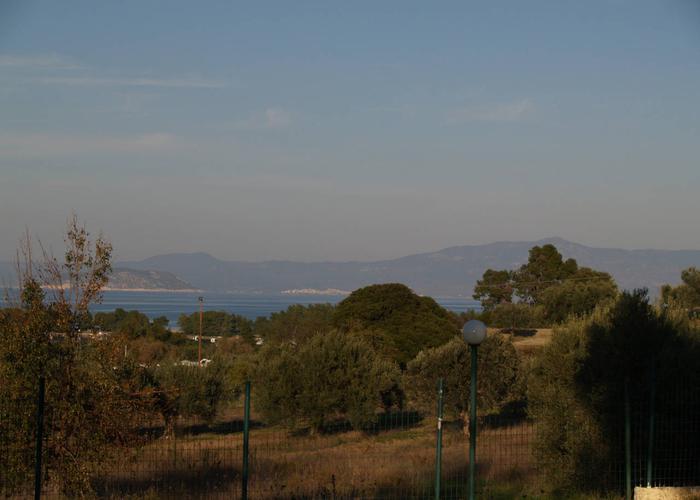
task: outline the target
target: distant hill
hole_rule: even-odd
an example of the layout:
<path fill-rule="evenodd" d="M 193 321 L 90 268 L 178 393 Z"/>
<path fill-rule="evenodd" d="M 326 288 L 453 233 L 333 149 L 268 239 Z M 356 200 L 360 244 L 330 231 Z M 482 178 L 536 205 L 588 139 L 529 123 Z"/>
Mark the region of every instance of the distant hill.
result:
<path fill-rule="evenodd" d="M 372 283 L 399 282 L 406 284 L 418 293 L 436 296 L 470 296 L 475 283 L 487 268 L 514 269 L 526 262 L 529 250 L 532 246 L 553 243 L 566 258 L 573 257 L 582 265 L 611 273 L 622 288 L 646 287 L 655 295 L 663 283 L 679 283 L 681 269 L 700 265 L 700 251 L 634 250 L 589 247 L 557 238 L 526 242 L 500 242 L 482 245 L 452 247 L 434 252 L 412 255 L 395 259 L 371 262 L 327 262 L 305 263 L 286 261 L 247 262 L 219 260 L 205 253 L 160 255 L 136 262 L 126 262 L 118 265 L 134 270 L 151 270 L 173 273 L 196 288 L 218 291 L 275 293 L 292 289 L 330 289 L 353 290 Z"/>
<path fill-rule="evenodd" d="M 191 290 L 197 288 L 192 285 L 180 279 L 174 274 L 166 271 L 144 270 L 120 268 L 115 268 L 109 280 L 108 288 L 118 290 Z"/>
<path fill-rule="evenodd" d="M 107 286 L 108 289 L 123 290 L 131 289 L 136 290 L 190 290 L 198 288 L 189 283 L 180 279 L 173 273 L 166 271 L 154 270 L 131 269 L 120 267 L 116 267 L 113 271 Z M 0 262 L 0 284 L 4 286 L 16 287 L 16 271 L 13 265 L 7 262 Z"/>

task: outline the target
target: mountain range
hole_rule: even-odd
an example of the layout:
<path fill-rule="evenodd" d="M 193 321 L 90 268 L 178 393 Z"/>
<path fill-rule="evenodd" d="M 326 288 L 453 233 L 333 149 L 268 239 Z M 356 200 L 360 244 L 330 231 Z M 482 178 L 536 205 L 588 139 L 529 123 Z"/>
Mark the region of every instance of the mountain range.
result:
<path fill-rule="evenodd" d="M 476 282 L 487 268 L 500 269 L 515 269 L 527 261 L 529 249 L 535 245 L 554 244 L 565 258 L 574 258 L 581 265 L 611 273 L 621 288 L 627 289 L 647 287 L 654 296 L 663 283 L 679 283 L 681 270 L 691 266 L 700 266 L 700 250 L 632 250 L 590 247 L 558 238 L 548 238 L 539 241 L 499 242 L 484 245 L 456 246 L 433 252 L 411 255 L 394 259 L 369 262 L 314 262 L 272 261 L 254 262 L 221 260 L 205 253 L 171 254 L 155 256 L 144 260 L 120 263 L 119 266 L 139 270 L 153 270 L 172 273 L 194 287 L 208 290 L 247 293 L 278 293 L 285 290 L 304 289 L 324 290 L 328 289 L 353 290 L 369 284 L 387 282 L 401 282 L 411 287 L 418 293 L 437 296 L 470 296 Z"/>
<path fill-rule="evenodd" d="M 421 294 L 446 297 L 471 296 L 474 285 L 486 269 L 515 269 L 527 261 L 529 249 L 535 245 L 554 244 L 565 258 L 574 258 L 581 265 L 609 272 L 623 289 L 647 287 L 652 295 L 657 295 L 660 286 L 666 283 L 679 283 L 681 270 L 693 266 L 700 266 L 700 250 L 632 250 L 590 247 L 558 238 L 548 238 L 539 241 L 499 242 L 489 244 L 452 247 L 433 252 L 417 254 L 393 259 L 369 262 L 312 262 L 270 261 L 256 262 L 220 260 L 206 253 L 185 253 L 160 255 L 137 261 L 115 263 L 115 269 L 109 287 L 119 289 L 165 289 L 174 290 L 195 289 L 240 293 L 278 293 L 291 290 L 320 291 L 332 289 L 350 291 L 369 284 L 389 282 L 402 282 Z M 0 263 L 0 274 L 8 284 L 12 268 L 9 263 Z"/>

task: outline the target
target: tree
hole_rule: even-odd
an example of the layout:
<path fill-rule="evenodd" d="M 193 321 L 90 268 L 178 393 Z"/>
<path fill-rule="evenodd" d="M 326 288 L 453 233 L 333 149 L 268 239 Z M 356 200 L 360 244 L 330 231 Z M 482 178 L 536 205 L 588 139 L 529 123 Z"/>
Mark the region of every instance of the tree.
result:
<path fill-rule="evenodd" d="M 444 381 L 444 401 L 446 412 L 463 420 L 465 431 L 468 427 L 470 388 L 471 360 L 469 348 L 462 339 L 456 338 L 442 346 L 422 351 L 408 365 L 404 378 L 404 382 L 409 400 L 425 411 L 435 411 L 436 385 L 441 377 Z M 519 358 L 511 342 L 501 334 L 490 334 L 479 347 L 477 402 L 479 409 L 484 412 L 496 412 L 515 397 L 519 371 Z"/>
<path fill-rule="evenodd" d="M 58 326 L 61 331 L 75 330 L 82 317 L 88 314 L 88 306 L 92 303 L 99 303 L 102 298 L 102 289 L 108 282 L 111 271 L 112 245 L 101 233 L 93 241 L 84 224 L 80 224 L 75 213 L 69 218 L 64 239 L 66 248 L 62 263 L 42 247 L 44 263 L 38 267 L 40 281 L 51 289 L 53 294 L 52 305 L 57 310 Z M 27 247 L 31 247 L 31 243 L 27 242 Z"/>
<path fill-rule="evenodd" d="M 247 340 L 252 340 L 252 322 L 243 316 L 228 313 L 224 311 L 204 311 L 202 315 L 202 327 L 203 335 L 210 336 L 218 336 L 227 337 L 239 335 Z M 199 311 L 189 315 L 181 314 L 178 319 L 178 324 L 184 334 L 190 336 L 195 335 L 199 335 Z"/>
<path fill-rule="evenodd" d="M 540 302 L 540 297 L 544 290 L 558 284 L 563 280 L 572 277 L 578 269 L 578 265 L 574 259 L 569 259 L 565 261 L 554 245 L 547 244 L 542 246 L 536 246 L 530 249 L 528 261 L 514 275 L 516 293 L 522 301 L 531 304 L 536 304 Z"/>
<path fill-rule="evenodd" d="M 582 315 L 590 313 L 597 305 L 613 298 L 618 293 L 615 283 L 610 274 L 579 266 L 574 259 L 564 259 L 553 244 L 530 248 L 528 262 L 515 271 L 488 269 L 475 287 L 474 298 L 480 300 L 484 309 L 500 326 L 516 327 L 532 327 L 561 322 L 571 315 Z M 518 303 L 512 304 L 513 290 L 519 299 Z M 532 308 L 529 312 L 526 307 Z"/>
<path fill-rule="evenodd" d="M 135 339 L 141 337 L 151 337 L 161 340 L 168 340 L 171 332 L 167 329 L 168 321 L 166 317 L 155 318 L 152 322 L 145 314 L 135 310 L 127 311 L 118 307 L 114 312 L 99 312 L 94 315 L 93 324 L 108 332 L 125 335 L 131 339 Z"/>
<path fill-rule="evenodd" d="M 172 436 L 175 432 L 175 424 L 178 417 L 188 417 L 197 416 L 209 422 L 214 418 L 225 395 L 225 368 L 219 363 L 211 363 L 205 367 L 168 364 L 153 370 L 151 385 L 158 391 L 159 395 L 156 406 L 165 420 L 166 426 L 166 436 Z"/>
<path fill-rule="evenodd" d="M 32 458 L 22 452 L 27 436 L 34 435 L 34 415 L 38 379 L 43 376 L 46 380 L 46 434 L 52 437 L 46 444 L 47 468 L 65 495 L 76 496 L 90 491 L 89 477 L 119 446 L 136 439 L 134 422 L 148 402 L 134 393 L 137 382 L 114 343 L 107 341 L 95 344 L 82 343 L 75 327 L 86 315 L 89 304 L 99 298 L 111 265 L 111 245 L 101 236 L 92 242 L 87 231 L 74 216 L 69 220 L 65 239 L 67 248 L 63 264 L 44 251 L 44 263 L 33 262 L 31 239 L 27 236 L 21 244 L 17 264 L 20 295 L 16 305 L 0 312 L 0 408 L 9 409 L 10 414 L 0 420 L 0 442 L 9 444 L 0 463 L 0 475 L 7 479 L 8 487 L 19 491 L 31 476 Z M 48 302 L 41 285 L 50 286 L 52 297 Z"/>
<path fill-rule="evenodd" d="M 261 317 L 256 320 L 254 326 L 254 335 L 261 338 L 268 343 L 293 343 L 300 344 L 320 333 L 326 333 L 333 329 L 333 316 L 335 308 L 330 304 L 311 304 L 306 306 L 302 305 L 290 305 L 286 311 L 273 313 L 269 318 Z"/>
<path fill-rule="evenodd" d="M 569 280 L 565 280 L 560 284 L 546 288 L 540 295 L 540 302 L 544 310 L 545 320 L 549 323 L 559 323 L 571 316 L 583 316 L 593 311 L 596 306 L 612 299 L 617 295 L 617 287 L 611 276 L 607 273 L 597 271 L 581 266 Z"/>
<path fill-rule="evenodd" d="M 375 422 L 377 410 L 397 402 L 395 397 L 401 373 L 396 365 L 376 354 L 360 336 L 334 331 L 324 334 L 318 334 L 300 347 L 292 346 L 266 346 L 260 353 L 260 361 L 255 375 L 257 406 L 270 421 L 281 421 L 292 424 L 305 420 L 316 430 L 322 430 L 329 420 L 340 417 L 346 418 L 356 430 Z"/>
<path fill-rule="evenodd" d="M 700 270 L 694 267 L 683 270 L 681 274 L 682 284 L 675 287 L 668 285 L 664 285 L 661 290 L 661 301 L 665 306 L 670 307 L 676 306 L 686 309 L 695 309 L 700 307 Z"/>
<path fill-rule="evenodd" d="M 493 310 L 496 306 L 503 304 L 512 303 L 514 289 L 513 276 L 513 272 L 509 270 L 497 270 L 489 269 L 484 272 L 482 279 L 478 280 L 474 289 L 473 298 L 480 301 L 484 310 L 489 311 Z"/>
<path fill-rule="evenodd" d="M 459 330 L 449 313 L 435 302 L 431 297 L 420 297 L 403 284 L 382 284 L 365 287 L 357 290 L 337 305 L 333 319 L 335 325 L 344 332 L 360 331 L 365 339 L 379 352 L 403 366 L 416 356 L 420 350 L 441 345 L 459 334 Z"/>
<path fill-rule="evenodd" d="M 595 484 L 602 488 L 617 484 L 609 464 L 623 463 L 623 447 L 614 445 L 624 433 L 624 417 L 625 385 L 632 401 L 648 401 L 652 369 L 654 370 L 658 395 L 671 394 L 677 396 L 681 387 L 694 388 L 700 383 L 700 369 L 697 360 L 700 355 L 700 336 L 688 329 L 688 325 L 673 318 L 669 311 L 658 311 L 650 305 L 645 289 L 623 293 L 613 303 L 598 308 L 589 317 L 573 318 L 555 330 L 551 343 L 544 347 L 535 358 L 528 385 L 529 413 L 538 423 L 535 445 L 535 453 L 553 486 L 564 488 L 585 484 Z M 700 450 L 700 438 L 675 425 L 665 439 L 674 445 L 673 455 L 695 456 Z M 670 397 L 657 405 L 656 420 L 675 422 L 686 410 L 684 398 Z M 647 422 L 649 418 L 646 404 L 637 408 L 636 421 Z M 662 461 L 671 457 L 658 444 L 655 449 L 655 460 Z M 639 426 L 633 427 L 632 443 L 641 443 Z"/>

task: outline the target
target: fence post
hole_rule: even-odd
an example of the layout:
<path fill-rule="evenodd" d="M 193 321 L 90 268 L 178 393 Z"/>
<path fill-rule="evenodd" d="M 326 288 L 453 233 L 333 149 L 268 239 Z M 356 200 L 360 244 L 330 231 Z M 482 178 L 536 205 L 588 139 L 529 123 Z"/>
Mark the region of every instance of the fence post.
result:
<path fill-rule="evenodd" d="M 651 487 L 653 478 L 652 468 L 653 464 L 653 451 L 655 422 L 655 404 L 656 382 L 656 367 L 655 362 L 652 358 L 651 375 L 650 400 L 649 433 L 649 437 L 647 455 L 647 487 Z"/>
<path fill-rule="evenodd" d="M 477 349 L 478 345 L 470 345 L 471 355 L 471 368 L 470 399 L 470 410 L 469 431 L 470 435 L 469 458 L 469 500 L 475 500 L 476 465 L 476 441 L 477 425 L 476 421 L 477 415 L 476 403 L 477 389 Z"/>
<path fill-rule="evenodd" d="M 248 496 L 248 486 L 249 464 L 249 434 L 250 412 L 250 394 L 251 384 L 249 380 L 245 384 L 245 396 L 244 417 L 243 440 L 243 451 L 242 474 L 242 500 L 247 500 Z"/>
<path fill-rule="evenodd" d="M 631 412 L 630 405 L 629 382 L 629 377 L 626 377 L 624 384 L 624 398 L 625 420 L 625 472 L 626 494 L 626 500 L 632 500 L 632 490 L 631 449 Z"/>
<path fill-rule="evenodd" d="M 443 379 L 440 377 L 438 385 L 437 424 L 436 460 L 436 469 L 435 473 L 436 477 L 435 482 L 435 499 L 439 500 L 441 487 L 441 465 L 442 443 L 443 404 Z"/>
<path fill-rule="evenodd" d="M 45 377 L 39 377 L 39 387 L 37 403 L 36 424 L 36 438 L 35 461 L 35 475 L 34 496 L 35 500 L 39 500 L 41 496 L 42 453 L 45 397 Z"/>

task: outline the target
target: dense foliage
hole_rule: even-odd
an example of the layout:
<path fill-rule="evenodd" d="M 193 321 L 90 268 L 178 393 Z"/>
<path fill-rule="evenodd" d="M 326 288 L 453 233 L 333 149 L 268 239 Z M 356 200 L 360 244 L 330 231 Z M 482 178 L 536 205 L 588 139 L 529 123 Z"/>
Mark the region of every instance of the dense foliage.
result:
<path fill-rule="evenodd" d="M 436 398 L 436 383 L 441 377 L 444 382 L 444 406 L 446 414 L 462 418 L 466 424 L 469 411 L 469 392 L 471 380 L 471 357 L 469 347 L 458 337 L 443 345 L 422 351 L 408 365 L 404 378 L 404 383 L 410 403 L 425 411 L 434 411 Z M 477 376 L 478 380 L 477 404 L 481 411 L 490 412 L 497 412 L 506 404 L 523 395 L 518 393 L 519 358 L 510 340 L 500 334 L 490 334 L 478 348 Z"/>
<path fill-rule="evenodd" d="M 203 336 L 220 336 L 224 337 L 239 336 L 249 341 L 252 341 L 252 322 L 243 316 L 228 313 L 224 311 L 204 311 L 202 315 L 202 332 Z M 177 320 L 182 333 L 188 336 L 200 335 L 200 318 L 199 311 L 188 315 L 182 313 Z"/>
<path fill-rule="evenodd" d="M 522 328 L 549 325 L 563 321 L 571 316 L 589 314 L 597 305 L 616 297 L 617 287 L 609 274 L 584 267 L 580 267 L 574 259 L 564 260 L 554 245 L 549 244 L 530 248 L 528 262 L 515 271 L 487 269 L 475 287 L 473 297 L 481 302 L 485 312 L 491 313 L 497 325 Z M 515 298 L 519 299 L 517 304 L 513 304 Z M 533 307 L 529 311 L 526 306 Z"/>
<path fill-rule="evenodd" d="M 682 271 L 681 276 L 682 283 L 677 286 L 664 285 L 661 290 L 661 301 L 664 306 L 669 307 L 677 307 L 689 310 L 696 316 L 700 307 L 700 271 L 695 266 Z"/>
<path fill-rule="evenodd" d="M 337 305 L 333 319 L 336 326 L 343 331 L 359 331 L 382 354 L 404 366 L 423 349 L 442 345 L 460 333 L 451 315 L 431 298 L 418 296 L 403 284 L 382 284 L 365 287 L 355 291 Z"/>
<path fill-rule="evenodd" d="M 270 422 L 284 422 L 291 425 L 307 422 L 316 430 L 322 430 L 327 423 L 338 418 L 347 419 L 354 428 L 359 429 L 375 421 L 378 410 L 399 402 L 398 386 L 401 372 L 394 363 L 381 357 L 358 335 L 334 331 L 316 335 L 300 347 L 272 345 L 266 347 L 260 352 L 259 363 L 255 372 L 256 405 Z"/>
<path fill-rule="evenodd" d="M 66 238 L 65 264 L 60 265 L 56 259 L 47 258 L 42 265 L 34 265 L 31 256 L 31 242 L 27 239 L 24 243 L 24 265 L 20 271 L 21 300 L 13 307 L 0 310 L 0 435 L 4 454 L 0 462 L 0 475 L 10 491 L 26 486 L 33 464 L 32 455 L 26 453 L 27 442 L 35 435 L 35 413 L 39 378 L 46 379 L 45 432 L 52 437 L 45 446 L 52 477 L 66 495 L 73 496 L 90 491 L 89 477 L 119 445 L 129 443 L 133 438 L 134 420 L 140 415 L 146 402 L 132 393 L 138 382 L 132 364 L 122 356 L 117 346 L 111 342 L 88 344 L 81 342 L 76 326 L 79 318 L 85 316 L 89 301 L 99 299 L 99 291 L 105 283 L 112 248 L 100 237 L 92 243 L 87 232 L 74 218 L 69 223 Z M 41 284 L 54 283 L 51 299 L 45 297 Z M 71 290 L 57 288 L 65 275 L 75 288 Z"/>
<path fill-rule="evenodd" d="M 125 335 L 132 339 L 143 337 L 152 337 L 159 340 L 168 340 L 171 333 L 168 329 L 168 319 L 164 316 L 151 320 L 144 314 L 135 310 L 127 311 L 118 307 L 114 312 L 99 312 L 94 315 L 93 320 L 93 329 L 100 330 Z"/>
<path fill-rule="evenodd" d="M 271 314 L 269 318 L 261 317 L 256 320 L 254 326 L 254 335 L 269 343 L 303 343 L 315 335 L 330 331 L 333 327 L 334 306 L 329 304 L 312 304 L 307 306 L 301 305 L 290 305 L 287 310 Z"/>
<path fill-rule="evenodd" d="M 627 393 L 631 401 L 648 401 L 653 375 L 658 394 L 678 394 L 679 389 L 696 387 L 700 382 L 700 338 L 688 328 L 688 323 L 652 308 L 644 291 L 623 292 L 614 304 L 598 310 L 589 318 L 572 320 L 556 330 L 551 343 L 545 347 L 535 361 L 528 388 L 530 415 L 539 422 L 536 449 L 538 458 L 554 485 L 562 487 L 585 484 L 615 484 L 610 464 L 622 464 L 623 447 L 619 444 L 624 433 L 624 402 Z M 681 413 L 682 399 L 668 398 L 657 410 L 657 419 Z M 697 454 L 700 449 L 700 439 L 688 436 L 674 453 Z M 649 416 L 642 413 L 640 421 L 646 422 Z"/>

